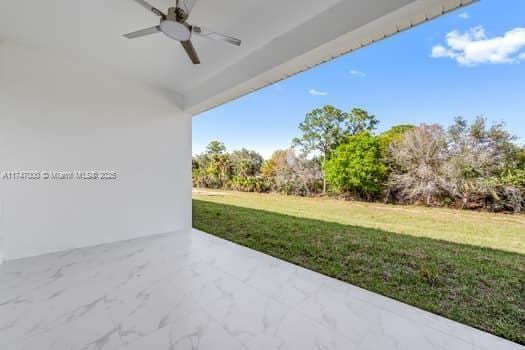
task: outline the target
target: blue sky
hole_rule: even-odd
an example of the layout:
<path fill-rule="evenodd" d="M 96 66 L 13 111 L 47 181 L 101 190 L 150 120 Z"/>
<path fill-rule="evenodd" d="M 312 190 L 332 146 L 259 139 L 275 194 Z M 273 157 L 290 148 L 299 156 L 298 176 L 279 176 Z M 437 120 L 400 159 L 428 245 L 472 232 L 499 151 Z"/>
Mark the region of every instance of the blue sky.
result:
<path fill-rule="evenodd" d="M 448 126 L 457 115 L 470 119 L 482 114 L 490 121 L 504 121 L 511 132 L 519 137 L 519 143 L 525 143 L 525 0 L 482 0 L 482 1 L 350 54 L 341 57 L 193 118 L 193 154 L 201 153 L 210 140 L 219 140 L 225 143 L 229 151 L 243 147 L 255 150 L 268 158 L 274 150 L 289 147 L 293 137 L 298 136 L 298 126 L 305 114 L 314 108 L 329 104 L 345 110 L 360 106 L 376 116 L 380 121 L 378 132 L 397 124 L 439 123 Z"/>

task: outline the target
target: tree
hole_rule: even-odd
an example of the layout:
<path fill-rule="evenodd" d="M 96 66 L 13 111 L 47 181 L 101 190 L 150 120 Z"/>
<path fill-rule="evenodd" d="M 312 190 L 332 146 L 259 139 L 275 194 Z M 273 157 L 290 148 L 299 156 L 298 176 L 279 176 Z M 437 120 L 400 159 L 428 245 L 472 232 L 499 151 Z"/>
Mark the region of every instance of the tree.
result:
<path fill-rule="evenodd" d="M 304 154 L 300 155 L 296 154 L 292 148 L 287 150 L 279 150 L 275 151 L 270 159 L 265 162 L 262 168 L 261 173 L 269 179 L 274 185 L 274 190 L 282 193 L 298 195 L 310 195 L 315 192 L 317 188 L 322 176 L 320 167 L 318 163 L 305 157 Z"/>
<path fill-rule="evenodd" d="M 226 148 L 224 144 L 222 142 L 216 141 L 212 141 L 207 145 L 206 150 L 207 155 L 211 156 L 214 155 L 218 155 L 222 154 L 226 152 Z"/>
<path fill-rule="evenodd" d="M 336 148 L 329 160 L 325 161 L 323 166 L 326 178 L 336 191 L 347 194 L 351 194 L 359 198 L 373 199 L 380 193 L 387 173 L 387 166 L 381 161 L 382 156 L 380 139 L 366 131 L 350 137 L 347 141 Z"/>
<path fill-rule="evenodd" d="M 230 157 L 233 169 L 236 175 L 245 177 L 258 175 L 264 160 L 262 156 L 258 153 L 254 151 L 250 151 L 244 148 L 243 149 L 234 151 L 231 153 Z"/>
<path fill-rule="evenodd" d="M 192 183 L 194 187 L 206 187 L 206 172 L 202 162 L 202 158 L 199 157 L 201 156 L 196 156 L 192 157 Z"/>
<path fill-rule="evenodd" d="M 347 125 L 351 135 L 356 135 L 365 131 L 372 132 L 376 129 L 376 127 L 379 122 L 374 115 L 370 115 L 367 111 L 359 108 L 353 108 L 348 117 Z"/>
<path fill-rule="evenodd" d="M 323 106 L 325 107 L 314 109 L 306 115 L 304 121 L 299 124 L 299 128 L 302 133 L 302 137 L 293 139 L 293 146 L 299 146 L 305 154 L 309 154 L 318 152 L 323 159 L 327 159 L 330 153 L 342 140 L 348 136 L 349 131 L 345 123 L 348 121 L 348 114 L 330 105 Z"/>
<path fill-rule="evenodd" d="M 415 126 L 407 124 L 400 124 L 392 127 L 388 130 L 380 134 L 378 137 L 381 148 L 382 157 L 382 161 L 387 165 L 391 172 L 394 166 L 395 166 L 391 152 L 393 144 L 398 144 L 402 141 L 406 132 L 413 130 Z"/>
<path fill-rule="evenodd" d="M 231 166 L 230 155 L 226 152 L 226 148 L 224 144 L 218 141 L 212 141 L 206 146 L 206 151 L 194 157 L 192 162 L 194 179 L 193 183 L 197 186 L 217 188 L 221 188 L 225 186 L 228 181 L 231 174 Z"/>
<path fill-rule="evenodd" d="M 503 173 L 509 174 L 516 168 L 519 149 L 513 142 L 515 138 L 507 132 L 501 123 L 495 124 L 488 128 L 484 117 L 478 117 L 470 124 L 463 118 L 457 117 L 454 124 L 448 130 L 448 158 L 446 166 L 448 190 L 451 195 L 460 199 L 462 207 L 480 208 L 486 205 L 485 201 L 486 197 L 496 193 L 497 184 L 505 183 L 505 181 L 485 181 L 492 177 L 501 177 Z"/>
<path fill-rule="evenodd" d="M 222 188 L 226 187 L 227 182 L 230 177 L 231 173 L 231 164 L 228 153 L 213 155 L 209 164 L 206 170 L 209 180 L 210 180 L 209 185 L 215 188 Z"/>
<path fill-rule="evenodd" d="M 516 153 L 516 168 L 518 169 L 525 170 L 525 147 L 521 147 Z"/>
<path fill-rule="evenodd" d="M 269 179 L 273 179 L 275 177 L 276 173 L 276 163 L 274 157 L 277 151 L 273 153 L 272 158 L 269 159 L 264 161 L 261 167 L 261 175 Z"/>
<path fill-rule="evenodd" d="M 388 130 L 384 132 L 379 135 L 379 140 L 383 148 L 388 149 L 392 143 L 397 143 L 402 141 L 406 132 L 413 130 L 415 127 L 414 125 L 406 124 L 401 124 L 392 127 Z"/>
<path fill-rule="evenodd" d="M 330 158 L 330 153 L 349 136 L 364 131 L 372 131 L 378 123 L 377 119 L 363 110 L 355 108 L 349 113 L 344 112 L 339 109 L 329 105 L 315 109 L 306 115 L 304 121 L 299 124 L 299 128 L 302 134 L 300 138 L 295 138 L 292 142 L 292 147 L 300 147 L 304 154 L 309 155 L 315 154 L 319 156 L 320 163 Z M 326 192 L 326 182 L 323 175 L 323 192 Z"/>
<path fill-rule="evenodd" d="M 427 125 L 423 124 L 405 133 L 402 142 L 391 144 L 391 152 L 395 165 L 394 172 L 391 174 L 389 182 L 389 193 L 403 202 L 422 202 L 429 206 L 443 193 L 446 185 L 446 179 L 444 175 L 444 166 L 446 159 L 446 134 L 442 127 L 436 124 L 432 125 Z"/>

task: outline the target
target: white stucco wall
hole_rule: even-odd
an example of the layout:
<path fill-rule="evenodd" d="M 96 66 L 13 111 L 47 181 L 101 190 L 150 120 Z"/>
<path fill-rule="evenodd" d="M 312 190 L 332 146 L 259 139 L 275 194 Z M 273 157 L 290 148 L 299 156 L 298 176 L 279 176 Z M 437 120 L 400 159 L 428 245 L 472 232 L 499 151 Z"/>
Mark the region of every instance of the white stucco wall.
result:
<path fill-rule="evenodd" d="M 32 170 L 43 171 L 107 170 L 117 172 L 117 180 L 14 180 L 0 179 L 0 254 L 6 259 L 11 259 L 154 234 L 191 228 L 191 117 L 177 108 L 168 97 L 141 84 L 107 75 L 102 68 L 84 66 L 77 60 L 45 55 L 41 50 L 13 47 L 0 43 L 0 171 Z"/>

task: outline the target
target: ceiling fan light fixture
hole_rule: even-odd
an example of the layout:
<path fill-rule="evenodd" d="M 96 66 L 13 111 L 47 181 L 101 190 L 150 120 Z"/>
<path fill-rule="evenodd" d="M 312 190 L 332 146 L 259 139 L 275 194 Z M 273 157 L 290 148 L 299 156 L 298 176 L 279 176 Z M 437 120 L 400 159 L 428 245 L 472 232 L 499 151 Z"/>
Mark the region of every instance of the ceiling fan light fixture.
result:
<path fill-rule="evenodd" d="M 165 20 L 160 23 L 160 30 L 167 36 L 173 39 L 181 41 L 188 41 L 191 37 L 191 33 L 190 29 L 187 25 L 171 20 Z"/>

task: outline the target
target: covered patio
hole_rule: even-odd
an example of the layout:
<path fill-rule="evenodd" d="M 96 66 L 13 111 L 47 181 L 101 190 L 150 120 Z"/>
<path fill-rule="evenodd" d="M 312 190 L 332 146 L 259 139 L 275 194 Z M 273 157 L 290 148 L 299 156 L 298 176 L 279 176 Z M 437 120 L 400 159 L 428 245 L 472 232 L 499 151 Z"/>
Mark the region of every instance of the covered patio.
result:
<path fill-rule="evenodd" d="M 3 0 L 0 5 L 0 171 L 0 319 L 0 349 L 395 349 L 516 349 L 521 346 L 192 229 L 191 212 L 191 117 L 351 51 L 356 50 L 473 2 L 469 0 L 385 0 L 193 1 L 189 22 L 242 38 L 242 46 L 235 47 L 196 36 L 191 39 L 202 64 L 193 64 L 180 44 L 161 34 L 129 40 L 122 34 L 159 24 L 158 14 L 128 0 L 78 2 L 66 0 L 32 1 Z M 150 0 L 153 5 L 163 11 L 176 5 L 174 0 Z M 102 179 L 92 174 L 110 174 Z"/>
<path fill-rule="evenodd" d="M 522 349 L 519 345 L 379 295 L 299 267 L 196 230 L 160 235 L 6 262 L 0 273 L 0 333 L 2 346 L 8 349 L 255 349 L 366 349 L 480 349 L 487 350 Z"/>

